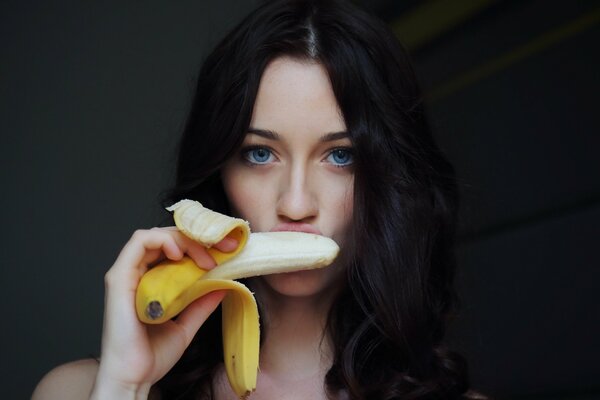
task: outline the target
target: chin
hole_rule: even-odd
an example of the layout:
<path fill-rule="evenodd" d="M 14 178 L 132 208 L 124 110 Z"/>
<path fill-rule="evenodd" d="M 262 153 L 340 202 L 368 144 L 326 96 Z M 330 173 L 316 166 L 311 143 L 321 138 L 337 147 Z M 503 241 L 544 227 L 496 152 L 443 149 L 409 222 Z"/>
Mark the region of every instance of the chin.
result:
<path fill-rule="evenodd" d="M 286 273 L 268 275 L 261 278 L 264 284 L 272 291 L 282 296 L 291 297 L 311 297 L 326 293 L 329 293 L 339 285 L 339 274 L 336 268 L 332 266 L 322 269 L 310 270 Z"/>

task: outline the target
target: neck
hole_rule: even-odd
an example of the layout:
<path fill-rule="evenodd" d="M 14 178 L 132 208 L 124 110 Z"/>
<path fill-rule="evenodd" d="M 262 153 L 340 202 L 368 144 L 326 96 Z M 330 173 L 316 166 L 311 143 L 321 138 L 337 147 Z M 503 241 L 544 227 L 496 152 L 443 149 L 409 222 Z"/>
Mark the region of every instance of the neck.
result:
<path fill-rule="evenodd" d="M 256 291 L 263 306 L 263 329 L 264 339 L 260 356 L 261 373 L 277 379 L 298 381 L 304 379 L 323 377 L 331 366 L 333 359 L 332 347 L 330 337 L 326 330 L 326 324 L 329 311 L 334 299 L 334 294 L 320 294 L 309 296 L 284 296 L 274 291 L 261 281 L 256 283 Z"/>

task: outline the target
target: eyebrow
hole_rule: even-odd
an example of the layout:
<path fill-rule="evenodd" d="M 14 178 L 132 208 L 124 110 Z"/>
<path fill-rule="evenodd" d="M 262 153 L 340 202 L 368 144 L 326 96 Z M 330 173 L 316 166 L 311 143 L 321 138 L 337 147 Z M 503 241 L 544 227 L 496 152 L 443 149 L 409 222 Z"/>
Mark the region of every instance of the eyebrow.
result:
<path fill-rule="evenodd" d="M 270 140 L 279 141 L 281 140 L 281 136 L 275 131 L 253 128 L 249 128 L 248 133 L 254 134 Z M 328 142 L 348 138 L 349 136 L 347 131 L 340 131 L 334 132 L 327 133 L 320 137 L 319 140 L 321 142 Z"/>
<path fill-rule="evenodd" d="M 281 140 L 281 136 L 277 133 L 273 131 L 269 130 L 260 129 L 254 128 L 248 128 L 248 133 L 254 134 L 261 137 L 272 140 L 277 141 Z"/>

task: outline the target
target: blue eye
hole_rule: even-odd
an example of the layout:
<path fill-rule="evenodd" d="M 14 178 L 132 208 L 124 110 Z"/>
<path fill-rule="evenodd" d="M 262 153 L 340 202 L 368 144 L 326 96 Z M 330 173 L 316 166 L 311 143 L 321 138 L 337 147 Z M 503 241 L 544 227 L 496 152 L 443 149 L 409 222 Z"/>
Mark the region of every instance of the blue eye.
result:
<path fill-rule="evenodd" d="M 258 148 L 249 149 L 243 153 L 245 159 L 251 163 L 256 164 L 265 164 L 271 161 L 273 156 L 271 150 L 263 147 L 256 147 Z"/>
<path fill-rule="evenodd" d="M 332 163 L 337 167 L 342 167 L 347 166 L 353 163 L 353 157 L 352 153 L 350 149 L 338 148 L 340 149 L 335 149 L 330 152 L 327 158 L 327 161 Z"/>

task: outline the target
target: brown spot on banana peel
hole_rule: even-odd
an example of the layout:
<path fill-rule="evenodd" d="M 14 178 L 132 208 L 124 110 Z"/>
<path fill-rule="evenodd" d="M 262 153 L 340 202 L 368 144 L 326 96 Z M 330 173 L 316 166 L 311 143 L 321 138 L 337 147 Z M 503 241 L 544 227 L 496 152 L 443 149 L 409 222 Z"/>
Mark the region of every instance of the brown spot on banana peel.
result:
<path fill-rule="evenodd" d="M 162 306 L 159 301 L 152 301 L 148 303 L 148 305 L 145 310 L 146 315 L 149 319 L 154 320 L 161 318 L 164 314 L 164 310 Z"/>

